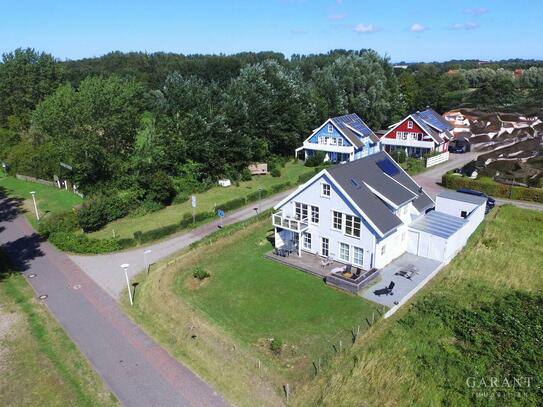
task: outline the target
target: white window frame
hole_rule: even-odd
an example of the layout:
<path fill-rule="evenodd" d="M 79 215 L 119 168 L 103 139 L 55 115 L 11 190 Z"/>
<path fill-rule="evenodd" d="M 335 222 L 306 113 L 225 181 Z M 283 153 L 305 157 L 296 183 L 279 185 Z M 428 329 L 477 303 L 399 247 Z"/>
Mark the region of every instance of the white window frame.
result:
<path fill-rule="evenodd" d="M 331 196 L 331 188 L 330 184 L 324 183 L 325 182 L 321 183 L 321 197 L 330 198 Z M 329 187 L 328 188 L 328 193 L 326 196 L 325 191 L 325 186 Z"/>
<path fill-rule="evenodd" d="M 343 213 L 338 211 L 332 211 L 332 225 L 331 229 L 338 231 L 343 231 L 343 223 L 344 225 L 343 218 Z M 336 228 L 335 225 L 335 215 L 336 213 L 340 215 L 340 228 Z"/>
<path fill-rule="evenodd" d="M 360 238 L 361 232 L 361 220 L 359 217 L 352 215 L 345 214 L 344 230 L 344 234 L 347 236 L 356 238 Z M 351 224 L 351 229 L 352 233 L 347 233 L 347 225 L 349 221 L 349 217 L 350 218 Z M 354 228 L 357 223 L 358 225 L 358 229 Z M 355 232 L 355 230 L 358 230 L 358 236 Z"/>
<path fill-rule="evenodd" d="M 294 203 L 295 207 L 295 218 L 299 218 L 297 219 L 300 220 L 308 219 L 309 215 L 309 205 L 300 202 L 296 202 Z M 304 218 L 304 211 L 306 216 Z M 300 210 L 298 211 L 299 206 Z M 299 216 L 298 213 L 298 212 L 299 212 Z"/>
<path fill-rule="evenodd" d="M 327 127 L 327 130 L 328 134 L 333 134 L 334 130 L 334 127 L 330 122 Z"/>
<path fill-rule="evenodd" d="M 409 129 L 413 129 L 413 122 L 412 120 L 408 120 L 407 127 Z"/>
<path fill-rule="evenodd" d="M 325 257 L 329 257 L 330 253 L 330 241 L 328 237 L 322 236 L 320 240 L 321 240 L 320 245 L 321 246 L 320 249 L 321 256 Z M 323 250 L 325 245 L 324 242 L 325 238 L 326 240 L 326 248 L 327 254 L 325 255 Z"/>
<path fill-rule="evenodd" d="M 318 225 L 320 220 L 320 210 L 318 206 L 311 205 L 311 220 L 310 218 L 311 223 L 316 224 Z M 315 219 L 315 213 L 316 215 L 316 222 Z"/>
<path fill-rule="evenodd" d="M 307 232 L 306 231 L 303 235 L 303 247 L 306 249 L 311 250 L 312 244 L 312 238 L 311 233 Z"/>
<path fill-rule="evenodd" d="M 339 260 L 345 262 L 350 263 L 351 253 L 351 246 L 347 243 L 343 242 L 339 242 Z M 342 257 L 344 252 L 343 249 L 346 248 L 346 250 L 347 258 Z"/>
<path fill-rule="evenodd" d="M 357 266 L 362 267 L 363 267 L 364 257 L 364 249 L 356 246 L 352 246 L 352 263 Z M 359 262 L 356 261 L 356 254 L 355 254 L 357 250 L 359 250 L 361 254 L 361 261 Z"/>

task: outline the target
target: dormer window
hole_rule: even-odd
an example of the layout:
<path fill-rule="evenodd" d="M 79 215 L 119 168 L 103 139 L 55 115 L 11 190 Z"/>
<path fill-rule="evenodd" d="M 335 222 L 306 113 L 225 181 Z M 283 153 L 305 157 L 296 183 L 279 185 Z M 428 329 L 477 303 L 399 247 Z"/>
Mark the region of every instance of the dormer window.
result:
<path fill-rule="evenodd" d="M 408 121 L 407 125 L 408 129 L 413 129 L 413 121 Z"/>
<path fill-rule="evenodd" d="M 328 133 L 331 134 L 334 132 L 334 129 L 332 124 L 328 124 L 327 129 Z"/>

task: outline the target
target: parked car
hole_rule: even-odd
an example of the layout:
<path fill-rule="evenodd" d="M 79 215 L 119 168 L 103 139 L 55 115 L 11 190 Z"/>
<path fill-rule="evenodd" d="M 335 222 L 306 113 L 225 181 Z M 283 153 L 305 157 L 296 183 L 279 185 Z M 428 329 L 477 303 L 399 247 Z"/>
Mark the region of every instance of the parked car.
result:
<path fill-rule="evenodd" d="M 465 153 L 470 151 L 470 144 L 468 140 L 464 139 L 456 139 L 458 140 L 454 140 L 449 143 L 448 151 L 452 153 L 460 154 Z"/>
<path fill-rule="evenodd" d="M 470 189 L 466 188 L 457 189 L 457 192 L 462 193 L 479 196 L 487 198 L 486 209 L 486 213 L 487 213 L 492 209 L 494 208 L 496 203 L 495 199 L 480 191 Z"/>

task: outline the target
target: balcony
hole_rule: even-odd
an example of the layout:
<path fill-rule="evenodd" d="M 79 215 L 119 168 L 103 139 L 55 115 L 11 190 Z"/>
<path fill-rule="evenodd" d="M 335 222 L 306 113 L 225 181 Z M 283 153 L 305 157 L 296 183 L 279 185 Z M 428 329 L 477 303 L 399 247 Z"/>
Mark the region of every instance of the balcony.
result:
<path fill-rule="evenodd" d="M 309 150 L 315 150 L 329 152 L 336 152 L 341 153 L 350 154 L 354 152 L 354 147 L 350 146 L 342 146 L 330 144 L 322 144 L 318 143 L 304 142 L 303 144 L 303 148 Z"/>
<path fill-rule="evenodd" d="M 308 223 L 307 218 L 301 220 L 294 217 L 289 216 L 283 213 L 283 211 L 279 211 L 272 215 L 272 222 L 273 226 L 285 229 L 296 232 L 301 232 L 305 231 L 308 227 Z"/>

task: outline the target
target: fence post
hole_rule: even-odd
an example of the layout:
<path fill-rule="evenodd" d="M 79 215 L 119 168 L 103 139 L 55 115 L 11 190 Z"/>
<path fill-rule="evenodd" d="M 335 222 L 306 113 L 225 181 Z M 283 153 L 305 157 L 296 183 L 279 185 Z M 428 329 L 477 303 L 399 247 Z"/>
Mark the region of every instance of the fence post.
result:
<path fill-rule="evenodd" d="M 287 404 L 289 403 L 290 391 L 289 385 L 287 382 L 284 386 L 285 396 L 286 394 L 286 400 Z"/>

